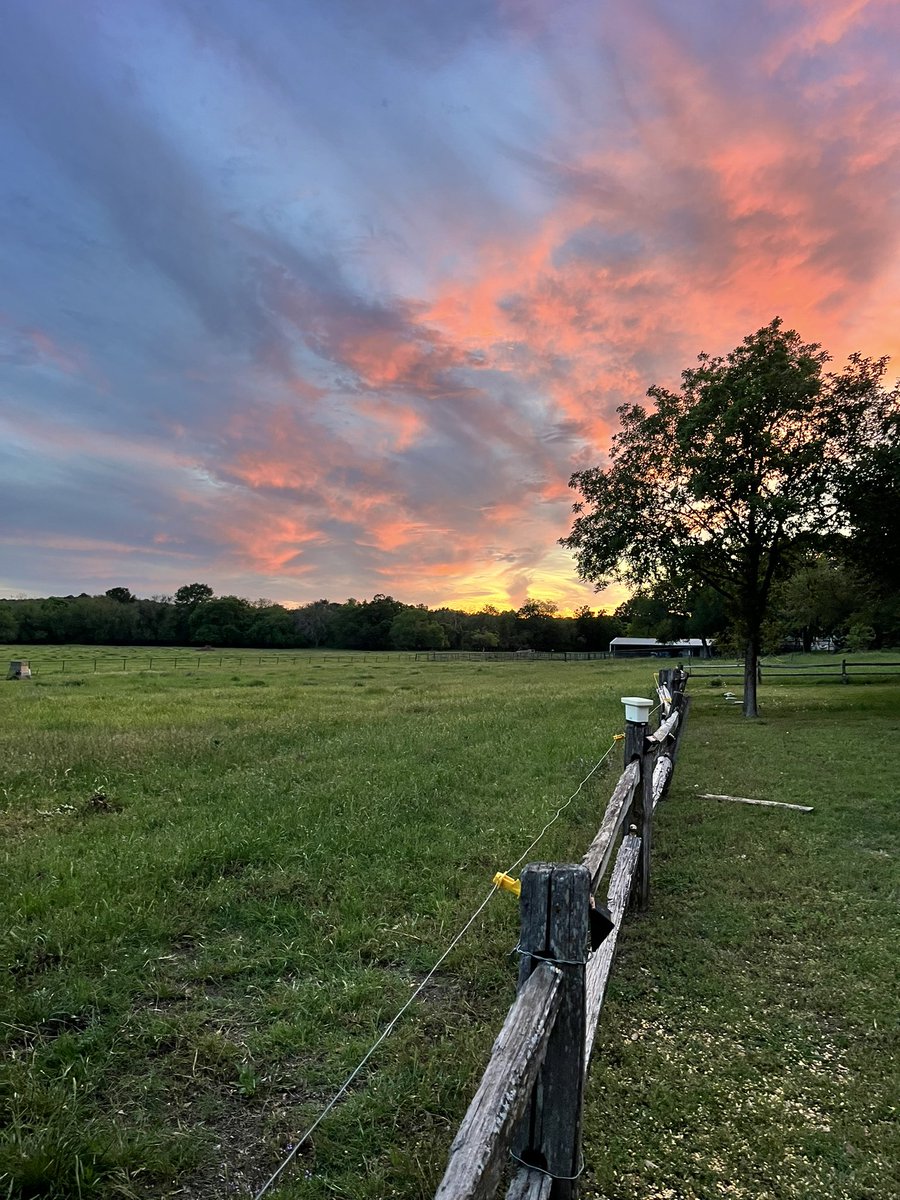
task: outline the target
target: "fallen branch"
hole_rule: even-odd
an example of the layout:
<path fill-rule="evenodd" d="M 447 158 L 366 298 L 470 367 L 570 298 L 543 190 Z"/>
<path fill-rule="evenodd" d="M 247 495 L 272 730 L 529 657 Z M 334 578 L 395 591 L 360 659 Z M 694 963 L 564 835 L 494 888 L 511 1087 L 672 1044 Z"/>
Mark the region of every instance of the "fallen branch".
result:
<path fill-rule="evenodd" d="M 728 801 L 760 806 L 779 807 L 807 813 L 814 811 L 813 807 L 787 803 L 762 800 L 721 794 L 700 794 L 700 798 L 714 799 L 721 801 Z"/>

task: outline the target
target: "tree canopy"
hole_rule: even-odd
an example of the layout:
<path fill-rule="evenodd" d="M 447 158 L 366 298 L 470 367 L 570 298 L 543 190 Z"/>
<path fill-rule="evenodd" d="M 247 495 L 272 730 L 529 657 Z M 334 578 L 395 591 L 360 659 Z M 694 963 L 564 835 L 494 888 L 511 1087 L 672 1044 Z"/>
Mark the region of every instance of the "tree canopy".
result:
<path fill-rule="evenodd" d="M 562 543 L 574 551 L 579 575 L 601 587 L 614 578 L 645 590 L 667 583 L 680 588 L 706 586 L 720 595 L 745 645 L 745 715 L 757 716 L 756 673 L 762 630 L 774 584 L 790 567 L 791 557 L 829 531 L 847 527 L 846 495 L 870 453 L 877 432 L 885 430 L 897 409 L 897 394 L 881 387 L 887 361 L 852 356 L 842 373 L 826 372 L 829 355 L 816 344 L 808 344 L 776 318 L 722 358 L 700 354 L 697 367 L 685 370 L 677 393 L 656 385 L 648 390 L 654 410 L 632 403 L 618 409 L 621 427 L 612 444 L 608 466 L 576 471 L 569 484 L 581 493 L 572 530 Z"/>

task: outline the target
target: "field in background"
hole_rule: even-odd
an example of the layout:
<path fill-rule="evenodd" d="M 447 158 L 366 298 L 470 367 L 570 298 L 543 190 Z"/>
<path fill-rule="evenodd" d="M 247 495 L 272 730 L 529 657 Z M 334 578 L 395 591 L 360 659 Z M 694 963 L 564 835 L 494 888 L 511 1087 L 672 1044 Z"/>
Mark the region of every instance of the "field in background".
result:
<path fill-rule="evenodd" d="M 581 781 L 621 727 L 620 694 L 648 694 L 656 663 L 427 663 L 307 653 L 289 670 L 274 652 L 245 653 L 240 668 L 215 652 L 153 651 L 154 671 L 137 667 L 152 652 L 122 650 L 128 671 L 93 672 L 94 647 L 76 672 L 78 648 L 30 647 L 21 657 L 66 659 L 67 669 L 0 690 L 4 891 L 0 928 L 13 983 L 0 1014 L 6 1061 L 0 1095 L 10 1114 L 0 1151 L 0 1187 L 14 1196 L 239 1196 L 262 1182 L 307 1120 L 313 1118 L 484 896 L 494 871 L 510 864 Z M 678 778 L 658 828 L 652 909 L 625 929 L 595 1063 L 587 1119 L 586 1196 L 878 1197 L 889 1194 L 885 1039 L 890 989 L 895 770 L 886 751 L 898 729 L 896 684 L 763 683 L 764 720 L 748 724 L 699 678 Z M 514 901 L 500 894 L 296 1162 L 281 1196 L 428 1197 L 443 1170 L 448 1146 L 514 991 L 517 916 Z M 560 861 L 579 858 L 594 833 L 619 763 L 587 784 L 533 856 Z M 817 804 L 812 817 L 697 800 L 698 789 Z M 186 667 L 157 673 L 156 657 L 179 654 Z"/>

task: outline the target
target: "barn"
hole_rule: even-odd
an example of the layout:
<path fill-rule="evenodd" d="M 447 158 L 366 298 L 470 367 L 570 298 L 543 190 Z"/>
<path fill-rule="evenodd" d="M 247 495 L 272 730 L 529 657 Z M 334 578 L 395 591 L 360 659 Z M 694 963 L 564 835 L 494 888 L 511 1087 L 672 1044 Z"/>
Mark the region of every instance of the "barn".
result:
<path fill-rule="evenodd" d="M 688 638 L 670 642 L 661 642 L 654 638 L 640 637 L 623 637 L 615 637 L 610 643 L 609 650 L 611 655 L 615 657 L 699 658 L 711 657 L 712 647 L 711 641 L 697 638 Z"/>

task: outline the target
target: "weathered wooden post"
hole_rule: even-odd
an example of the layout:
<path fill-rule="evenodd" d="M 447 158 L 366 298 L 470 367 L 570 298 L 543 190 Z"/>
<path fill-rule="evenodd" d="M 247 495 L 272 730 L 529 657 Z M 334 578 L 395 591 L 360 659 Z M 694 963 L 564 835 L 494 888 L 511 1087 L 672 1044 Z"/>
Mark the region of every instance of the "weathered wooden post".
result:
<path fill-rule="evenodd" d="M 585 968 L 589 953 L 590 872 L 582 865 L 531 864 L 522 874 L 520 950 L 522 954 L 519 979 L 520 990 L 541 961 L 552 961 L 562 973 L 560 1005 L 529 1109 L 523 1119 L 515 1151 L 519 1160 L 551 1176 L 550 1200 L 576 1200 L 578 1177 L 582 1171 L 581 1126 L 586 1033 Z"/>
<path fill-rule="evenodd" d="M 652 783 L 655 747 L 648 752 L 646 743 L 649 730 L 649 716 L 652 700 L 639 697 L 621 697 L 626 711 L 624 750 L 625 767 L 638 758 L 641 764 L 641 777 L 626 824 L 634 825 L 641 839 L 641 851 L 636 880 L 638 903 L 640 908 L 645 909 L 649 903 L 650 859 L 653 808 Z"/>

